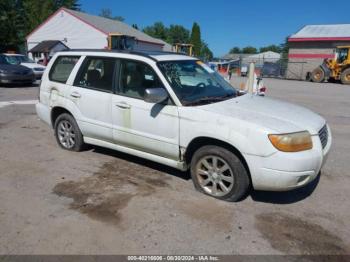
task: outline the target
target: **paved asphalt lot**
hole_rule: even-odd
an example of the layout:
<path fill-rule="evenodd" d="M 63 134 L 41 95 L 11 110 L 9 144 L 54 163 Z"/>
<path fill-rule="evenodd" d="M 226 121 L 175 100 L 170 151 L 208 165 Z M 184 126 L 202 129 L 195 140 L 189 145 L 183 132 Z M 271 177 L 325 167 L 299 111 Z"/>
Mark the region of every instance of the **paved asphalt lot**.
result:
<path fill-rule="evenodd" d="M 228 203 L 212 199 L 195 191 L 188 174 L 145 160 L 105 149 L 95 147 L 81 153 L 67 152 L 57 146 L 51 129 L 37 119 L 33 105 L 0 105 L 0 254 L 350 254 L 350 206 L 349 202 L 350 172 L 350 87 L 337 84 L 318 84 L 305 82 L 265 79 L 268 89 L 267 96 L 284 99 L 310 108 L 325 117 L 330 124 L 334 138 L 332 151 L 319 179 L 305 188 L 285 193 L 255 192 L 239 203 Z M 0 101 L 32 100 L 37 98 L 38 87 L 22 87 L 0 88 Z M 242 79 L 232 80 L 238 85 Z"/>

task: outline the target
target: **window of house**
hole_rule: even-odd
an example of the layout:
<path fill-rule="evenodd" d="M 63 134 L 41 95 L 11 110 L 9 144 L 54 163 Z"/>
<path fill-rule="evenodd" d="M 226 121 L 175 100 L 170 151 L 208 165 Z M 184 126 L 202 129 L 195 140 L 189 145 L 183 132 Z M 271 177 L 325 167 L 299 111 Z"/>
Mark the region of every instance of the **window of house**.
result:
<path fill-rule="evenodd" d="M 112 58 L 96 57 L 88 57 L 84 62 L 82 67 L 75 81 L 74 85 L 82 87 L 87 88 L 95 89 L 107 92 L 112 92 L 113 89 L 114 71 L 116 59 Z"/>
<path fill-rule="evenodd" d="M 56 60 L 49 73 L 49 80 L 62 83 L 66 83 L 69 77 L 71 72 L 78 61 L 80 57 L 76 56 L 61 56 L 56 59 Z"/>

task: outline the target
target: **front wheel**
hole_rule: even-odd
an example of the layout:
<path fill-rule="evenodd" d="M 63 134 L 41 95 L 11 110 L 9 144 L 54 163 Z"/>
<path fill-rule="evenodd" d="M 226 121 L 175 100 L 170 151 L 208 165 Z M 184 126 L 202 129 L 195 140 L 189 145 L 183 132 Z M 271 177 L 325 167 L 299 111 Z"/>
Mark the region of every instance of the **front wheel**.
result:
<path fill-rule="evenodd" d="M 350 84 L 350 68 L 345 69 L 341 74 L 341 78 L 340 76 L 342 84 Z"/>
<path fill-rule="evenodd" d="M 55 131 L 55 135 L 57 142 L 61 148 L 71 151 L 75 151 L 77 152 L 82 150 L 84 145 L 83 138 L 82 134 L 73 116 L 67 113 L 63 113 L 56 119 L 54 127 Z"/>
<path fill-rule="evenodd" d="M 311 74 L 311 80 L 314 82 L 319 83 L 323 82 L 325 78 L 325 74 L 322 68 L 319 67 L 315 69 Z"/>
<path fill-rule="evenodd" d="M 203 146 L 195 152 L 191 162 L 191 175 L 195 188 L 201 192 L 216 198 L 227 201 L 237 201 L 244 197 L 248 191 L 250 182 L 247 171 L 239 158 L 227 149 L 217 146 Z"/>

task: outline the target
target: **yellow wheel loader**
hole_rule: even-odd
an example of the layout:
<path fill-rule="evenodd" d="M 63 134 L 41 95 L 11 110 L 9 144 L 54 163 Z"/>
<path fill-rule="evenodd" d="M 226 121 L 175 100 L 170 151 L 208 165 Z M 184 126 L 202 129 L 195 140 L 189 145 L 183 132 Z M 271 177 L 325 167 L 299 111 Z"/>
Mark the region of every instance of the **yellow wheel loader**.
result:
<path fill-rule="evenodd" d="M 181 53 L 189 56 L 193 56 L 193 45 L 191 44 L 177 43 L 174 45 L 174 49 L 176 53 Z"/>
<path fill-rule="evenodd" d="M 108 42 L 108 49 L 111 50 L 133 50 L 135 45 L 137 42 L 136 38 L 132 36 L 125 35 L 118 33 L 110 33 L 108 36 L 107 40 Z"/>
<path fill-rule="evenodd" d="M 336 81 L 340 80 L 342 84 L 350 84 L 350 46 L 337 46 L 334 59 L 325 59 L 323 64 L 314 70 L 311 74 L 311 81 L 319 83 L 328 80 L 329 82 Z"/>

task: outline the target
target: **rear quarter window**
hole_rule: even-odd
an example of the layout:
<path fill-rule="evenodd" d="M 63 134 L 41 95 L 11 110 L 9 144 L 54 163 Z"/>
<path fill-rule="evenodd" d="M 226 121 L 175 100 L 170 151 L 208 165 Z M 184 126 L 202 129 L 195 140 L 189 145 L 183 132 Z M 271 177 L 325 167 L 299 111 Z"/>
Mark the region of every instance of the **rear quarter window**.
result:
<path fill-rule="evenodd" d="M 66 83 L 69 77 L 71 72 L 78 61 L 80 57 L 78 56 L 59 56 L 55 61 L 49 73 L 49 80 L 55 82 Z"/>

